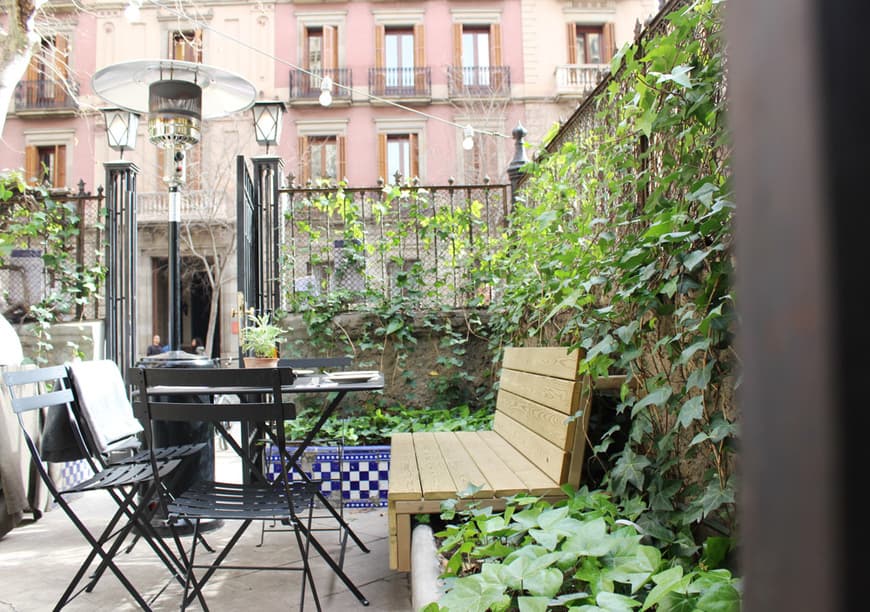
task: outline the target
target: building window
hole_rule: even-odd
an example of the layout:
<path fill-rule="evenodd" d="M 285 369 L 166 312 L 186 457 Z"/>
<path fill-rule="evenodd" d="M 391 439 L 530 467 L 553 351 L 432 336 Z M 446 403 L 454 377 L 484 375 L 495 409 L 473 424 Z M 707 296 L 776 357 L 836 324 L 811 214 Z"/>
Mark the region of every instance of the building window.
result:
<path fill-rule="evenodd" d="M 385 30 L 385 51 L 386 87 L 391 88 L 414 88 L 414 37 L 412 29 L 396 29 Z"/>
<path fill-rule="evenodd" d="M 58 34 L 41 37 L 39 46 L 34 52 L 23 81 L 23 85 L 26 89 L 25 101 L 27 108 L 52 108 L 59 102 L 66 101 L 69 72 L 69 41 L 67 35 Z"/>
<path fill-rule="evenodd" d="M 345 140 L 344 136 L 325 136 L 308 135 L 300 137 L 299 149 L 301 166 L 300 171 L 303 184 L 309 180 L 327 179 L 332 180 L 342 180 L 346 173 L 346 163 Z"/>
<path fill-rule="evenodd" d="M 195 63 L 203 63 L 202 40 L 202 30 L 185 30 L 171 32 L 169 38 L 169 50 L 168 57 L 169 59 L 185 61 Z"/>
<path fill-rule="evenodd" d="M 462 32 L 461 55 L 461 64 L 463 68 L 463 84 L 468 85 L 489 85 L 490 49 L 490 37 L 489 28 L 472 28 L 464 27 Z"/>
<path fill-rule="evenodd" d="M 419 176 L 419 158 L 418 135 L 413 133 L 406 133 L 402 134 L 379 134 L 379 175 L 389 184 L 394 183 L 397 172 L 403 179 L 411 179 Z"/>
<path fill-rule="evenodd" d="M 608 24 L 592 26 L 588 25 L 569 24 L 569 33 L 568 64 L 604 64 L 610 61 L 613 53 L 613 24 Z"/>
<path fill-rule="evenodd" d="M 28 183 L 46 185 L 57 188 L 66 187 L 66 145 L 40 145 L 38 146 L 27 146 L 25 153 L 25 172 Z"/>

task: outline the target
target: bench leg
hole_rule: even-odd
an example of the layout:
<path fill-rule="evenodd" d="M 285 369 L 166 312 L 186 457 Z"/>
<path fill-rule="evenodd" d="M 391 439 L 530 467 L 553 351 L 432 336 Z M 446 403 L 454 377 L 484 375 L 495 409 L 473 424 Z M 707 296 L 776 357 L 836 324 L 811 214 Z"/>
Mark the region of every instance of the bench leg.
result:
<path fill-rule="evenodd" d="M 397 571 L 410 572 L 411 568 L 411 514 L 397 514 L 396 519 L 397 523 L 396 528 L 397 562 Z"/>

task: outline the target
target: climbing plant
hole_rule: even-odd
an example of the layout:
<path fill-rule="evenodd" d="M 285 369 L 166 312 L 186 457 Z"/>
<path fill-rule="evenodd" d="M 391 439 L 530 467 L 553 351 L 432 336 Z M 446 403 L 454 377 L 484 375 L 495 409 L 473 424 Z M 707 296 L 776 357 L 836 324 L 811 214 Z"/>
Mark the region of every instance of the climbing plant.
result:
<path fill-rule="evenodd" d="M 707 534 L 736 534 L 734 453 L 738 432 L 734 395 L 738 357 L 733 345 L 734 315 L 732 231 L 733 206 L 729 164 L 729 139 L 725 120 L 727 72 L 722 39 L 722 3 L 701 0 L 683 5 L 666 16 L 640 44 L 624 46 L 612 61 L 613 76 L 602 93 L 586 105 L 572 133 L 548 154 L 525 169 L 527 175 L 506 238 L 492 255 L 494 281 L 505 289 L 491 306 L 493 337 L 500 342 L 524 343 L 531 339 L 585 349 L 584 369 L 594 375 L 615 372 L 628 374 L 616 411 L 629 415 L 627 432 L 614 427 L 594 443 L 593 453 L 609 452 L 613 463 L 602 483 L 661 547 L 683 554 L 694 554 Z M 618 434 L 627 436 L 627 443 L 615 448 Z"/>

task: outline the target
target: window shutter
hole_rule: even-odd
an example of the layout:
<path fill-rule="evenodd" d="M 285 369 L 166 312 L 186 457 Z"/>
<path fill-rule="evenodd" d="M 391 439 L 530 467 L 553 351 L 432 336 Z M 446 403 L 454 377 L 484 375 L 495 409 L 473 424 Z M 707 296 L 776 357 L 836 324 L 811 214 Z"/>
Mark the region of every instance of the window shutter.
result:
<path fill-rule="evenodd" d="M 338 56 L 337 33 L 337 28 L 333 26 L 323 26 L 323 38 L 322 61 L 323 67 L 325 71 L 335 70 L 338 66 Z"/>
<path fill-rule="evenodd" d="M 571 65 L 577 64 L 577 31 L 576 24 L 572 23 L 567 24 L 567 63 Z"/>
<path fill-rule="evenodd" d="M 603 25 L 602 46 L 602 59 L 605 63 L 610 61 L 613 56 L 615 50 L 614 46 L 615 42 L 614 35 L 614 23 L 608 23 Z"/>
<path fill-rule="evenodd" d="M 463 84 L 463 75 L 462 46 L 463 25 L 460 23 L 453 23 L 453 80 L 452 85 L 457 92 L 461 92 Z"/>
<path fill-rule="evenodd" d="M 426 84 L 425 71 L 422 69 L 426 66 L 425 57 L 425 51 L 424 28 L 422 24 L 418 24 L 413 27 L 414 46 L 415 89 L 417 93 L 425 92 Z"/>
<path fill-rule="evenodd" d="M 338 135 L 336 138 L 337 143 L 338 155 L 337 181 L 345 180 L 347 171 L 346 168 L 346 137 L 342 135 Z"/>
<path fill-rule="evenodd" d="M 54 164 L 55 166 L 52 170 L 52 176 L 53 186 L 57 188 L 61 188 L 66 186 L 66 147 L 63 145 L 57 145 L 55 148 Z"/>
<path fill-rule="evenodd" d="M 409 144 L 410 172 L 411 176 L 408 178 L 412 179 L 420 176 L 419 171 L 419 158 L 418 135 L 412 132 L 409 136 Z"/>
<path fill-rule="evenodd" d="M 39 167 L 38 154 L 38 149 L 34 146 L 27 146 L 25 150 L 25 178 L 27 183 L 30 184 L 38 183 L 41 170 Z"/>
<path fill-rule="evenodd" d="M 194 33 L 193 47 L 192 52 L 192 61 L 198 63 L 203 63 L 203 32 L 201 29 L 197 29 Z"/>
<path fill-rule="evenodd" d="M 386 81 L 384 68 L 386 63 L 385 52 L 385 27 L 382 25 L 377 25 L 375 29 L 375 77 L 371 85 L 376 95 L 380 95 L 384 93 Z"/>
<path fill-rule="evenodd" d="M 298 139 L 298 157 L 299 165 L 300 183 L 303 187 L 306 185 L 310 177 L 310 166 L 308 150 L 308 136 L 300 136 Z"/>
<path fill-rule="evenodd" d="M 390 184 L 390 177 L 387 176 L 387 134 L 381 132 L 378 136 L 377 154 L 378 166 L 378 174 L 379 178 L 384 180 L 385 184 Z"/>
<path fill-rule="evenodd" d="M 60 78 L 65 79 L 67 78 L 69 70 L 69 42 L 67 36 L 60 34 L 55 37 L 55 47 L 56 49 L 54 59 L 56 73 Z"/>
<path fill-rule="evenodd" d="M 490 28 L 490 47 L 491 87 L 494 93 L 500 93 L 505 86 L 502 70 L 502 44 L 500 24 L 492 24 Z"/>

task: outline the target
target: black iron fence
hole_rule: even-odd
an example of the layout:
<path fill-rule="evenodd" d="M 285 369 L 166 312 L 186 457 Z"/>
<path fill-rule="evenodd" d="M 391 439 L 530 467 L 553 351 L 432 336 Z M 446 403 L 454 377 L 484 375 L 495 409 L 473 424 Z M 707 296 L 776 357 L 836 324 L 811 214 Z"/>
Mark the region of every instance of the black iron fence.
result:
<path fill-rule="evenodd" d="M 363 308 L 373 300 L 385 296 L 402 296 L 420 307 L 446 306 L 459 307 L 489 301 L 492 288 L 476 281 L 476 273 L 484 264 L 487 245 L 504 227 L 510 200 L 509 184 L 457 185 L 451 182 L 446 185 L 426 186 L 415 184 L 353 188 L 325 187 L 293 187 L 281 189 L 284 222 L 282 228 L 281 270 L 284 302 L 292 304 L 309 297 L 341 294 L 351 307 Z"/>
<path fill-rule="evenodd" d="M 104 303 L 99 299 L 105 241 L 104 222 L 104 196 L 102 186 L 95 195 L 85 191 L 84 181 L 80 181 L 77 192 L 66 190 L 51 190 L 45 194 L 37 191 L 16 195 L 2 204 L 0 219 L 0 236 L 12 243 L 7 255 L 0 256 L 0 310 L 11 321 L 21 321 L 31 316 L 31 308 L 50 298 L 46 305 L 56 319 L 100 319 L 105 313 Z"/>
<path fill-rule="evenodd" d="M 78 84 L 72 81 L 62 84 L 50 79 L 36 79 L 34 80 L 23 80 L 18 83 L 15 90 L 15 108 L 17 112 L 23 111 L 58 110 L 72 110 L 77 108 L 77 103 L 70 91 L 78 93 Z"/>
<path fill-rule="evenodd" d="M 418 97 L 431 97 L 431 69 L 427 67 L 410 67 L 408 68 L 369 68 L 369 90 L 372 95 L 384 97 L 401 97 L 405 98 Z"/>
<path fill-rule="evenodd" d="M 290 71 L 290 103 L 304 100 L 317 101 L 322 93 L 323 82 L 325 78 L 331 79 L 333 84 L 338 84 L 342 86 L 333 86 L 329 88 L 332 98 L 340 100 L 351 98 L 352 72 L 350 68 L 336 68 L 334 69 L 322 69 L 315 71 L 305 71 L 298 69 Z"/>

